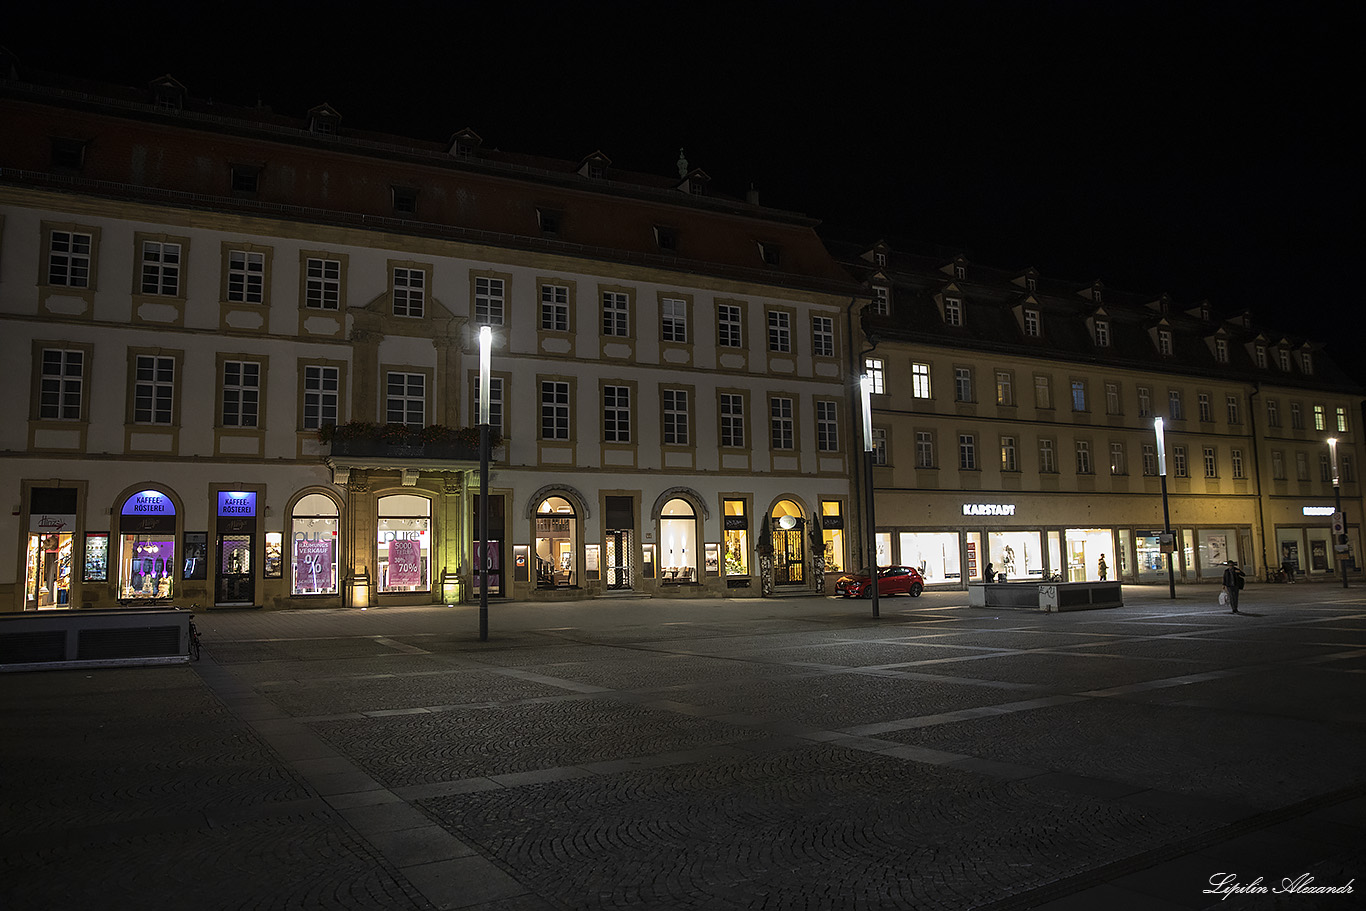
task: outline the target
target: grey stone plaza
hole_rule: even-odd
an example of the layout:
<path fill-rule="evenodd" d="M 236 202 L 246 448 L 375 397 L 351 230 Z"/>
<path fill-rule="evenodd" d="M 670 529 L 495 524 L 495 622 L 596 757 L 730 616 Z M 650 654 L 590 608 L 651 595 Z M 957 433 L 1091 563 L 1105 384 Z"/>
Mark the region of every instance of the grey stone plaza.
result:
<path fill-rule="evenodd" d="M 1217 606 L 1214 587 L 1125 587 L 1125 607 L 1060 614 L 969 608 L 963 591 L 882 600 L 879 620 L 864 602 L 812 597 L 741 601 L 606 599 L 564 604 L 492 604 L 489 642 L 479 642 L 477 607 L 200 613 L 205 657 L 195 664 L 0 674 L 0 908 L 192 909 L 1002 909 L 1357 908 L 1366 884 L 1366 592 L 1329 585 L 1260 585 L 1247 588 L 1238 617 Z"/>

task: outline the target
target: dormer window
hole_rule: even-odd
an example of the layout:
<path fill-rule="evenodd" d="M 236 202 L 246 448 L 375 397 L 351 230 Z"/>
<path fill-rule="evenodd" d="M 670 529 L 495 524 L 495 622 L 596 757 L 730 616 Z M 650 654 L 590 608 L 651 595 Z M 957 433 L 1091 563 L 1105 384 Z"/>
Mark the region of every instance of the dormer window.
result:
<path fill-rule="evenodd" d="M 701 196 L 705 195 L 705 186 L 704 182 L 692 178 L 689 182 L 689 190 L 692 195 L 697 196 Z"/>
<path fill-rule="evenodd" d="M 170 76 L 166 76 L 154 82 L 151 87 L 154 103 L 162 111 L 178 112 L 183 109 L 185 90 L 181 84 Z"/>
<path fill-rule="evenodd" d="M 539 230 L 543 236 L 555 237 L 560 234 L 562 226 L 562 213 L 556 210 L 545 208 L 536 208 Z"/>
<path fill-rule="evenodd" d="M 1166 356 L 1171 356 L 1173 352 L 1172 335 L 1171 331 L 1166 329 L 1159 329 L 1157 332 L 1157 343 L 1159 354 Z"/>
<path fill-rule="evenodd" d="M 885 252 L 875 252 L 873 256 L 875 265 L 885 268 L 887 260 Z"/>
<path fill-rule="evenodd" d="M 1097 319 L 1094 324 L 1094 340 L 1097 347 L 1109 347 L 1111 338 L 1109 321 Z"/>
<path fill-rule="evenodd" d="M 1301 368 L 1303 373 L 1307 375 L 1312 375 L 1313 369 L 1312 357 L 1311 353 L 1306 351 L 1301 353 Z"/>
<path fill-rule="evenodd" d="M 1257 367 L 1261 369 L 1266 369 L 1268 365 L 1267 350 L 1265 346 L 1259 344 L 1255 346 L 1255 362 Z"/>
<path fill-rule="evenodd" d="M 414 188 L 396 186 L 391 188 L 393 210 L 396 215 L 416 215 L 418 190 Z"/>
<path fill-rule="evenodd" d="M 1214 350 L 1216 361 L 1220 363 L 1228 363 L 1229 357 L 1229 349 L 1227 340 L 1220 338 L 1216 338 Z"/>
<path fill-rule="evenodd" d="M 587 176 L 593 179 L 601 179 L 605 178 L 606 172 L 605 164 L 598 160 L 594 160 L 587 163 Z"/>
<path fill-rule="evenodd" d="M 874 285 L 872 288 L 872 310 L 875 315 L 884 316 L 890 315 L 890 289 L 884 285 Z"/>
<path fill-rule="evenodd" d="M 482 138 L 472 130 L 466 128 L 454 134 L 451 138 L 449 148 L 449 154 L 458 159 L 467 160 L 475 157 L 479 148 L 482 144 Z"/>
<path fill-rule="evenodd" d="M 1093 287 L 1093 292 L 1092 299 L 1097 304 L 1103 303 L 1103 292 L 1100 286 Z"/>
<path fill-rule="evenodd" d="M 676 230 L 669 227 L 659 226 L 655 226 L 654 229 L 655 240 L 660 250 L 671 253 L 677 252 L 678 243 L 678 235 Z"/>
<path fill-rule="evenodd" d="M 963 326 L 963 307 L 961 298 L 951 297 L 944 298 L 944 317 L 946 325 L 953 326 Z"/>
<path fill-rule="evenodd" d="M 960 264 L 955 264 L 954 271 L 955 278 L 961 280 L 966 278 L 966 269 L 964 265 Z"/>
<path fill-rule="evenodd" d="M 338 130 L 341 117 L 330 105 L 324 104 L 309 110 L 309 129 L 311 133 L 328 136 L 335 136 Z"/>
<path fill-rule="evenodd" d="M 1038 338 L 1041 334 L 1040 310 L 1035 309 L 1026 309 L 1023 314 L 1024 318 L 1024 326 L 1025 336 Z"/>
<path fill-rule="evenodd" d="M 251 165 L 232 165 L 231 170 L 231 190 L 237 194 L 254 194 L 258 191 L 259 183 L 260 167 Z"/>
<path fill-rule="evenodd" d="M 1025 277 L 1025 286 L 1027 291 L 1032 292 L 1037 291 L 1037 280 L 1033 277 Z"/>
<path fill-rule="evenodd" d="M 781 262 L 781 250 L 777 245 L 766 243 L 759 243 L 758 247 L 762 261 L 767 265 L 772 266 L 778 266 Z"/>
<path fill-rule="evenodd" d="M 80 170 L 83 166 L 87 143 L 81 140 L 61 138 L 52 138 L 50 162 L 54 168 L 64 170 Z"/>
<path fill-rule="evenodd" d="M 1289 349 L 1281 348 L 1278 353 L 1280 369 L 1285 372 L 1290 372 L 1291 368 L 1291 362 Z"/>

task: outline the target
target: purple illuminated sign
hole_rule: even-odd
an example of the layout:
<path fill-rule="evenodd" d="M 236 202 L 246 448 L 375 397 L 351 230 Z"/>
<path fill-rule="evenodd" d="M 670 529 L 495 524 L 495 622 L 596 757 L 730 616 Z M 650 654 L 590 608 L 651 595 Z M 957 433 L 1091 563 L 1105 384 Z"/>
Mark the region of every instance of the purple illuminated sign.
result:
<path fill-rule="evenodd" d="M 217 516 L 222 517 L 256 517 L 256 492 L 218 491 L 218 509 Z"/>
<path fill-rule="evenodd" d="M 175 516 L 175 508 L 169 497 L 155 490 L 144 490 L 128 498 L 123 505 L 121 514 L 125 516 Z"/>

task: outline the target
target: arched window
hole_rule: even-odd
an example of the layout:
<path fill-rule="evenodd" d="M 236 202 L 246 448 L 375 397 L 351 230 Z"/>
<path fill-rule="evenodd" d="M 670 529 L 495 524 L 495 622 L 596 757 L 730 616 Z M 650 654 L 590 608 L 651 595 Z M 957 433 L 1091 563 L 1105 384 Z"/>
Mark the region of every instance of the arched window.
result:
<path fill-rule="evenodd" d="M 378 524 L 377 553 L 379 569 L 379 593 L 430 591 L 430 553 L 431 509 L 430 500 L 406 493 L 381 497 L 378 502 Z"/>
<path fill-rule="evenodd" d="M 160 490 L 148 489 L 131 494 L 123 503 L 120 512 L 120 558 L 119 596 L 123 601 L 172 597 L 176 563 L 176 508 L 170 497 Z"/>
<path fill-rule="evenodd" d="M 339 511 L 336 504 L 330 497 L 318 493 L 305 495 L 295 504 L 291 520 L 291 560 L 293 576 L 292 595 L 333 595 L 338 593 L 337 552 L 339 537 Z"/>
<path fill-rule="evenodd" d="M 667 582 L 696 582 L 699 553 L 696 513 L 692 504 L 683 498 L 675 498 L 668 501 L 660 511 L 660 561 L 663 580 Z"/>
<path fill-rule="evenodd" d="M 536 566 L 538 587 L 571 586 L 575 584 L 574 575 L 577 545 L 576 528 L 576 515 L 573 505 L 565 497 L 549 496 L 538 505 L 536 516 Z"/>

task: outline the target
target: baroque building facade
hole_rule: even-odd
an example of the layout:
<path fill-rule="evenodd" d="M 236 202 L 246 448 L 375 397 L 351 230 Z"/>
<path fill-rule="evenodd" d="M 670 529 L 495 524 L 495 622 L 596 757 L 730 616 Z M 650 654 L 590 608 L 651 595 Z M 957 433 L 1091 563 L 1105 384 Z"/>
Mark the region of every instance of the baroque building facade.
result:
<path fill-rule="evenodd" d="M 196 101 L 170 76 L 139 90 L 54 88 L 13 70 L 0 83 L 0 315 L 9 385 L 0 466 L 15 518 L 0 534 L 0 596 L 6 610 L 183 602 L 276 607 L 448 603 L 474 596 L 479 482 L 476 423 L 479 328 L 492 328 L 491 400 L 496 446 L 488 484 L 490 595 L 567 599 L 611 594 L 758 595 L 764 544 L 773 544 L 772 582 L 809 591 L 850 560 L 851 495 L 850 328 L 859 288 L 816 237 L 814 220 L 716 193 L 706 173 L 679 160 L 676 178 L 620 171 L 600 152 L 571 163 L 498 152 L 467 129 L 438 144 L 350 131 L 327 104 L 299 119 Z"/>
<path fill-rule="evenodd" d="M 867 286 L 871 301 L 863 316 L 859 362 L 873 378 L 873 471 L 878 562 L 916 565 L 931 585 L 957 587 L 1003 573 L 1006 579 L 1158 583 L 1177 582 L 1220 582 L 1228 561 L 1239 563 L 1252 578 L 1286 567 L 1298 581 L 1361 575 L 1361 391 L 1316 344 L 1257 325 L 1247 313 L 1221 318 L 1205 303 L 1179 308 L 1169 298 L 1111 291 L 1101 282 L 1079 283 L 1046 278 L 1033 269 L 1008 271 L 979 264 L 961 255 L 910 251 L 882 241 L 866 244 L 830 241 L 831 249 Z M 1334 455 L 1346 527 L 1334 529 Z M 1165 466 L 1169 487 L 1164 501 L 1161 472 Z M 1164 548 L 1168 513 L 1172 539 Z"/>

